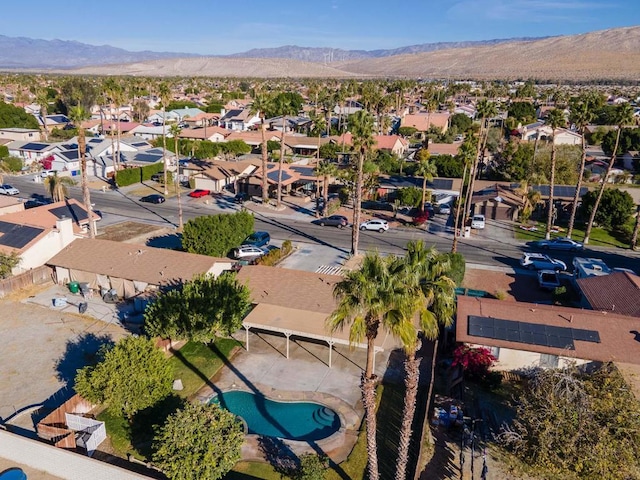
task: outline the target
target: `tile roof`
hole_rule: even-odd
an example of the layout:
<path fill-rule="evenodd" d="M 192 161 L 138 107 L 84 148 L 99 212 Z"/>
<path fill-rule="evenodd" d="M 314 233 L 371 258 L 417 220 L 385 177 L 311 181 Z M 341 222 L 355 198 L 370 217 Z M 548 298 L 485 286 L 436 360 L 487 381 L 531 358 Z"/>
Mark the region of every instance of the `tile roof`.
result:
<path fill-rule="evenodd" d="M 181 282 L 192 279 L 194 275 L 206 273 L 210 271 L 216 263 L 232 263 L 229 259 L 218 258 L 165 249 L 98 239 L 77 239 L 48 261 L 48 265 L 57 266 L 130 280 L 141 281 L 154 285 L 167 285 L 177 281 Z"/>
<path fill-rule="evenodd" d="M 324 274 L 274 267 L 256 265 L 242 267 L 238 274 L 238 280 L 248 286 L 251 291 L 251 301 L 256 304 L 269 304 L 297 310 L 309 311 L 329 314 L 333 312 L 337 305 L 336 301 L 333 296 L 333 289 L 335 284 L 342 280 L 341 276 Z"/>
<path fill-rule="evenodd" d="M 608 275 L 596 276 L 586 278 L 578 279 L 577 284 L 593 310 L 614 312 L 620 315 L 627 315 L 640 317 L 640 277 L 626 272 L 615 272 Z"/>
<path fill-rule="evenodd" d="M 448 126 L 449 113 L 444 113 L 434 112 L 432 113 L 422 112 L 417 114 L 408 114 L 403 117 L 401 121 L 401 126 L 413 127 L 420 131 L 427 131 L 432 126 L 444 129 Z"/>
<path fill-rule="evenodd" d="M 430 142 L 427 148 L 429 152 L 433 155 L 449 155 L 454 156 L 458 154 L 460 149 L 461 143 L 453 143 L 449 144 L 445 143 L 432 143 Z"/>
<path fill-rule="evenodd" d="M 563 356 L 572 356 L 577 359 L 607 362 L 612 361 L 633 364 L 640 364 L 640 345 L 635 332 L 640 332 L 640 318 L 604 312 L 583 309 L 518 302 L 508 302 L 500 300 L 458 296 L 457 303 L 456 340 L 461 342 Z M 472 315 L 507 320 L 526 322 L 541 325 L 598 331 L 601 343 L 596 343 L 574 340 L 575 350 L 571 350 L 474 336 L 468 333 L 468 317 Z"/>
<path fill-rule="evenodd" d="M 69 199 L 65 201 L 44 205 L 19 212 L 7 214 L 2 216 L 3 221 L 22 225 L 26 225 L 48 229 L 55 228 L 57 220 L 65 217 L 73 219 L 74 233 L 78 234 L 83 231 L 82 226 L 88 223 L 88 217 L 86 211 L 80 202 L 74 199 Z M 98 220 L 98 216 L 93 214 L 94 218 Z"/>

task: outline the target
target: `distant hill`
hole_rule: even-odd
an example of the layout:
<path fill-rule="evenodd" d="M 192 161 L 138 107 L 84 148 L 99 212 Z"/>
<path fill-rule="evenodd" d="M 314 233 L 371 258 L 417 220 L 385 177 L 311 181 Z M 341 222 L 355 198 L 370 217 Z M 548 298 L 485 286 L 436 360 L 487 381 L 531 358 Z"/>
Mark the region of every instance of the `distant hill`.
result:
<path fill-rule="evenodd" d="M 201 76 L 255 77 L 270 78 L 279 77 L 306 78 L 311 77 L 378 78 L 383 77 L 507 79 L 528 78 L 559 80 L 628 79 L 637 81 L 640 77 L 640 27 L 627 27 L 569 36 L 553 37 L 532 41 L 511 41 L 490 45 L 462 48 L 451 48 L 429 52 L 323 63 L 277 58 L 239 58 L 207 57 L 158 60 L 116 65 L 79 68 L 73 73 L 98 75 Z"/>
<path fill-rule="evenodd" d="M 74 68 L 90 65 L 101 65 L 119 63 L 125 63 L 148 60 L 182 57 L 192 57 L 197 55 L 185 53 L 154 52 L 150 51 L 133 52 L 107 45 L 97 46 L 73 41 L 32 39 L 24 37 L 11 37 L 0 35 L 0 68 L 23 69 L 41 68 L 46 69 L 53 68 L 57 69 Z"/>
<path fill-rule="evenodd" d="M 245 52 L 228 55 L 225 57 L 236 58 L 280 58 L 322 63 L 328 64 L 332 62 L 386 57 L 407 54 L 421 53 L 448 49 L 495 45 L 505 43 L 517 41 L 525 42 L 538 40 L 545 37 L 537 38 L 521 38 L 499 39 L 480 41 L 444 42 L 419 44 L 392 49 L 364 50 L 346 50 L 337 48 L 315 47 L 301 47 L 294 45 L 290 45 L 274 48 L 253 49 Z"/>

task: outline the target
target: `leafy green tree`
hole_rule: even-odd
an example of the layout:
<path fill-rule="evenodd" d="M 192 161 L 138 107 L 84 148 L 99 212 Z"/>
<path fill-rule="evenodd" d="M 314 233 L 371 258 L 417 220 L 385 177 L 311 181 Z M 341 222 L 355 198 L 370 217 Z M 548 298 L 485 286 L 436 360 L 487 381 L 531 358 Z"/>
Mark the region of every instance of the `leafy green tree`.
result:
<path fill-rule="evenodd" d="M 247 154 L 251 152 L 251 148 L 245 141 L 241 140 L 231 140 L 222 144 L 222 148 L 224 152 L 228 155 L 232 157 L 237 157 L 241 155 Z"/>
<path fill-rule="evenodd" d="M 431 157 L 431 161 L 436 165 L 438 177 L 451 178 L 461 178 L 463 174 L 463 164 L 458 158 L 450 155 L 435 155 Z"/>
<path fill-rule="evenodd" d="M 404 137 L 410 137 L 414 135 L 419 131 L 414 127 L 403 126 L 398 128 L 398 134 Z"/>
<path fill-rule="evenodd" d="M 35 117 L 26 113 L 24 109 L 6 103 L 0 100 L 0 128 L 9 128 L 13 127 L 24 128 L 37 129 L 39 128 L 39 124 Z"/>
<path fill-rule="evenodd" d="M 153 462 L 172 480 L 217 480 L 227 474 L 241 458 L 241 449 L 244 438 L 242 424 L 233 414 L 214 404 L 187 403 L 184 408 L 169 417 L 164 425 L 159 428 L 154 440 Z"/>
<path fill-rule="evenodd" d="M 611 364 L 606 364 L 594 372 L 584 372 L 574 367 L 561 370 L 541 369 L 525 383 L 524 391 L 519 395 L 516 416 L 512 427 L 501 435 L 502 440 L 523 462 L 538 468 L 542 478 L 618 479 L 637 478 L 640 467 L 640 457 L 636 454 L 640 449 L 640 404 L 616 367 Z"/>
<path fill-rule="evenodd" d="M 198 108 L 197 104 L 191 101 L 175 101 L 175 100 L 169 102 L 166 107 L 166 110 L 169 111 L 190 108 Z"/>
<path fill-rule="evenodd" d="M 75 380 L 75 391 L 92 402 L 105 404 L 110 412 L 117 415 L 122 415 L 130 419 L 136 412 L 151 406 L 171 393 L 173 378 L 172 368 L 162 351 L 157 348 L 152 340 L 139 336 L 130 336 L 122 339 L 114 346 L 106 346 L 99 352 L 100 360 L 96 365 L 85 367 L 78 371 Z"/>
<path fill-rule="evenodd" d="M 299 457 L 300 465 L 293 475 L 294 480 L 324 480 L 326 475 L 328 464 L 328 457 L 314 454 L 304 454 Z"/>
<path fill-rule="evenodd" d="M 7 146 L 5 145 L 0 145 L 0 159 L 6 159 L 8 156 L 9 158 L 9 151 Z"/>
<path fill-rule="evenodd" d="M 4 279 L 10 277 L 12 274 L 12 270 L 20 264 L 21 259 L 15 251 L 14 251 L 9 254 L 0 252 L 0 279 Z"/>
<path fill-rule="evenodd" d="M 338 160 L 338 155 L 341 151 L 340 145 L 333 143 L 326 143 L 320 146 L 319 153 L 320 157 L 329 160 L 329 159 L 334 160 Z"/>
<path fill-rule="evenodd" d="M 633 199 L 629 193 L 615 188 L 606 188 L 603 192 L 598 210 L 595 214 L 595 223 L 607 229 L 621 227 L 626 224 L 636 208 Z M 585 217 L 592 215 L 594 205 L 598 195 L 598 191 L 588 191 L 582 198 L 582 202 L 580 208 L 581 215 Z"/>
<path fill-rule="evenodd" d="M 61 113 L 67 114 L 69 109 L 74 106 L 80 106 L 86 110 L 89 111 L 96 102 L 98 95 L 97 88 L 95 82 L 84 77 L 78 76 L 73 76 L 63 80 L 60 87 L 60 98 L 63 105 L 63 110 Z"/>
<path fill-rule="evenodd" d="M 236 247 L 249 235 L 253 232 L 254 224 L 254 216 L 248 212 L 237 212 L 233 214 L 220 214 L 197 217 L 186 222 L 182 238 L 182 246 L 187 252 L 219 257 L 226 256 L 232 248 Z"/>
<path fill-rule="evenodd" d="M 400 203 L 400 205 L 405 206 L 417 207 L 421 203 L 422 197 L 422 192 L 419 188 L 415 187 L 405 187 L 397 190 L 397 198 Z"/>
<path fill-rule="evenodd" d="M 520 122 L 529 122 L 535 119 L 536 115 L 536 108 L 532 103 L 528 102 L 514 102 L 509 105 L 508 110 L 508 116 L 513 118 Z"/>
<path fill-rule="evenodd" d="M 465 114 L 461 113 L 457 113 L 452 115 L 450 119 L 450 126 L 460 133 L 468 131 L 471 127 L 473 123 L 471 118 Z"/>
<path fill-rule="evenodd" d="M 9 172 L 16 173 L 21 171 L 24 165 L 22 160 L 20 157 L 8 156 L 4 158 L 0 157 L 3 160 L 0 160 L 0 169 L 3 169 Z M 1 156 L 1 151 L 0 154 Z"/>
<path fill-rule="evenodd" d="M 181 288 L 171 290 L 161 294 L 145 311 L 145 332 L 151 336 L 166 338 L 191 340 L 206 343 L 212 342 L 218 335 L 230 335 L 241 327 L 243 318 L 250 308 L 250 292 L 246 286 L 239 284 L 235 274 L 226 272 L 216 278 L 211 275 L 199 276 L 183 284 Z"/>

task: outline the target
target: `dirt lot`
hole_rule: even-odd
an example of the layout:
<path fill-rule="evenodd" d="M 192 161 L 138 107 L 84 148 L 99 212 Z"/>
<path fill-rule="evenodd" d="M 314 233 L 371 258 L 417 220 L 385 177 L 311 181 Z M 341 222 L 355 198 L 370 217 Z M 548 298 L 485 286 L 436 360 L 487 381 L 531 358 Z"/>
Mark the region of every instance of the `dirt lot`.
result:
<path fill-rule="evenodd" d="M 150 238 L 164 235 L 168 233 L 173 233 L 174 230 L 164 227 L 160 227 L 156 225 L 142 223 L 130 221 L 126 221 L 118 224 L 108 226 L 101 229 L 98 239 L 108 240 L 131 243 L 143 243 Z"/>

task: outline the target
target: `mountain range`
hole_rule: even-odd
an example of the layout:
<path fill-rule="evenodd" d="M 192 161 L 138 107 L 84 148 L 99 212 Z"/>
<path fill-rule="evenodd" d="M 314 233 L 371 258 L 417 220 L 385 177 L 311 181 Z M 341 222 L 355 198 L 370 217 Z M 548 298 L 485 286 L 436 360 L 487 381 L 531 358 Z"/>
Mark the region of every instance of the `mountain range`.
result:
<path fill-rule="evenodd" d="M 516 79 L 533 78 L 552 81 L 625 80 L 637 81 L 640 77 L 640 26 L 604 30 L 583 34 L 533 39 L 527 38 L 473 42 L 436 43 L 410 46 L 391 50 L 347 50 L 290 46 L 255 50 L 227 56 L 207 56 L 162 52 L 132 52 L 107 46 L 97 47 L 75 42 L 18 39 L 0 36 L 0 68 L 91 75 L 183 76 L 249 77 L 332 78 L 384 78 L 401 77 L 431 79 L 435 78 L 468 79 Z"/>

